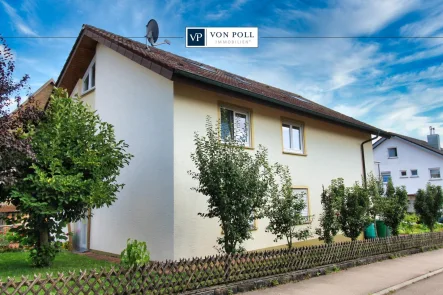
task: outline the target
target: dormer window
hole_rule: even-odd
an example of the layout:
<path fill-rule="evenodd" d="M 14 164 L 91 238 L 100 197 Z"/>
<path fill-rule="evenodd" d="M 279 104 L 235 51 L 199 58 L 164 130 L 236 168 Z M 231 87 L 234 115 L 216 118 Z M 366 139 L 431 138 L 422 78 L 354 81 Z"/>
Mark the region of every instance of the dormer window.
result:
<path fill-rule="evenodd" d="M 85 74 L 83 78 L 82 87 L 82 93 L 85 93 L 95 88 L 95 57 L 94 57 Z"/>

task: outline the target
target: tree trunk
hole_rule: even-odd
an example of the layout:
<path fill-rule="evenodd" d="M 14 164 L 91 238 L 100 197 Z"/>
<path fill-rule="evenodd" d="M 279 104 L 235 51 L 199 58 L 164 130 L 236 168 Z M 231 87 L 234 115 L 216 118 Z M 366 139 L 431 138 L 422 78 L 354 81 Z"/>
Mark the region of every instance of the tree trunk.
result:
<path fill-rule="evenodd" d="M 39 230 L 39 236 L 38 247 L 40 247 L 45 246 L 49 244 L 49 230 L 47 225 L 43 223 Z"/>

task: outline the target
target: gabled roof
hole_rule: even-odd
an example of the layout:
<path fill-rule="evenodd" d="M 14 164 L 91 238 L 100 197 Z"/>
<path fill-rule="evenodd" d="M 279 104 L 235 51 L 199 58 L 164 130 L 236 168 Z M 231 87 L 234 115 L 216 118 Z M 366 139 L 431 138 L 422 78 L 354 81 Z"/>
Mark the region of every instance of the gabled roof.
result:
<path fill-rule="evenodd" d="M 429 145 L 428 142 L 414 138 L 402 135 L 401 134 L 391 133 L 392 137 L 397 137 L 406 141 L 410 143 L 426 149 L 430 151 L 434 152 L 442 156 L 443 156 L 443 152 L 441 149 L 437 149 Z M 373 149 L 377 148 L 380 144 L 387 140 L 386 138 L 382 138 L 373 144 Z"/>
<path fill-rule="evenodd" d="M 274 104 L 312 116 L 362 130 L 371 133 L 389 137 L 389 133 L 311 101 L 299 95 L 242 77 L 202 63 L 188 59 L 154 47 L 147 48 L 145 44 L 88 25 L 84 25 L 63 69 L 57 82 L 57 86 L 66 88 L 70 94 L 81 76 L 82 77 L 94 55 L 97 42 L 106 46 L 147 68 L 169 79 L 179 76 L 194 80 L 230 91 L 269 103 Z"/>

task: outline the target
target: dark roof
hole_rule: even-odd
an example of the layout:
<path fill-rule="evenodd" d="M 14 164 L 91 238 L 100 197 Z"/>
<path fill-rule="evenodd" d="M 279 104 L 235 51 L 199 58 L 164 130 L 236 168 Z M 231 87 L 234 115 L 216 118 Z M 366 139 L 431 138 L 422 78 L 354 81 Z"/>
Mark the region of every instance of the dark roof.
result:
<path fill-rule="evenodd" d="M 407 136 L 395 133 L 391 133 L 392 138 L 393 137 L 397 137 L 416 145 L 441 155 L 443 156 L 443 151 L 440 149 L 435 148 L 429 145 L 428 142 Z M 373 146 L 374 149 L 380 145 L 380 144 L 386 140 L 387 139 L 380 139 L 380 140 L 374 143 Z"/>
<path fill-rule="evenodd" d="M 95 52 L 95 44 L 98 42 L 114 50 L 140 64 L 170 79 L 176 76 L 181 76 L 223 88 L 271 103 L 296 110 L 310 115 L 377 134 L 384 136 L 390 136 L 387 132 L 318 104 L 299 95 L 242 77 L 202 63 L 188 59 L 154 47 L 147 48 L 145 44 L 123 37 L 89 25 L 84 25 L 58 80 L 57 85 L 68 89 L 69 94 L 78 80 L 78 77 L 82 77 Z M 71 71 L 69 75 L 65 75 L 67 71 Z"/>

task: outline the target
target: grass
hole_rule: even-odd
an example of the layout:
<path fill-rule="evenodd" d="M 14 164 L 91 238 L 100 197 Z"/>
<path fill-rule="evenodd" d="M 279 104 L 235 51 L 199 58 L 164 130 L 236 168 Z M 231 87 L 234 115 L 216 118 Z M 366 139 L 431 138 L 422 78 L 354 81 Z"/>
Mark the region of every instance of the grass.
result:
<path fill-rule="evenodd" d="M 102 261 L 89 258 L 89 257 L 76 254 L 64 251 L 57 255 L 53 265 L 49 267 L 39 268 L 30 266 L 28 260 L 29 252 L 10 252 L 0 253 L 0 281 L 5 282 L 8 277 L 20 279 L 22 275 L 31 277 L 35 274 L 41 273 L 46 275 L 46 273 L 52 273 L 55 275 L 59 272 L 67 273 L 70 271 L 75 271 L 95 268 L 99 269 L 102 267 L 109 267 L 113 265 L 113 263 L 106 261 Z"/>

